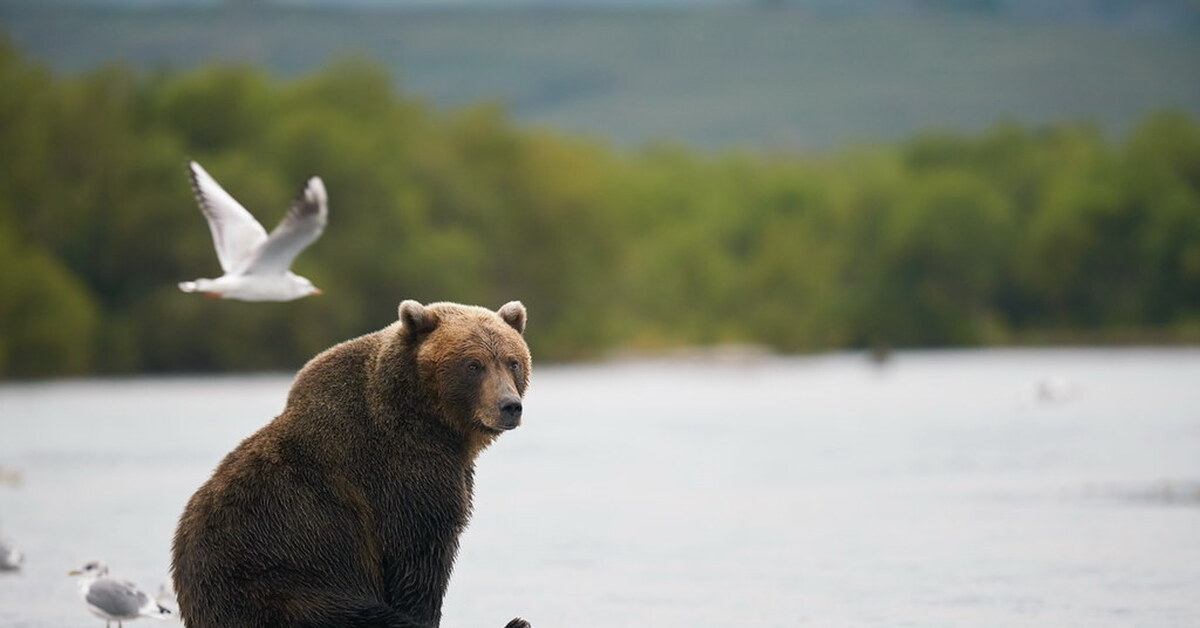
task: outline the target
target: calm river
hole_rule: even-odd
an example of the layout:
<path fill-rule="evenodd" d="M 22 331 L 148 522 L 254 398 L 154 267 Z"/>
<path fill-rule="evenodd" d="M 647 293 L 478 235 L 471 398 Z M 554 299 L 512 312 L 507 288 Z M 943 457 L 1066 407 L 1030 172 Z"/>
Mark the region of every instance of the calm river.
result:
<path fill-rule="evenodd" d="M 757 626 L 899 626 L 1192 627 L 1200 625 L 1200 350 L 1007 350 L 899 354 L 882 368 L 859 355 L 625 362 L 536 369 L 522 425 L 483 453 L 477 469 L 476 505 L 445 603 L 443 625 L 453 628 L 498 628 L 518 613 L 540 628 Z M 27 554 L 23 570 L 0 574 L 0 627 L 101 626 L 87 611 L 66 571 L 96 557 L 152 593 L 167 579 L 171 535 L 185 501 L 227 451 L 281 410 L 291 375 L 62 381 L 0 385 L 0 533 Z"/>

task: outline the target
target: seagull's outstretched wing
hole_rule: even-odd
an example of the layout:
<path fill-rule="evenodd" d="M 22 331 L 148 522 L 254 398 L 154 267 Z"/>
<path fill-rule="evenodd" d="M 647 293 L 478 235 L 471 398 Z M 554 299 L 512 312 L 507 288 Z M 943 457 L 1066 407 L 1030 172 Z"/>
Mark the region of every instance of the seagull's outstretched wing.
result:
<path fill-rule="evenodd" d="M 251 256 L 267 239 L 266 231 L 256 219 L 215 181 L 197 162 L 191 161 L 189 167 L 195 197 L 210 227 L 217 255 L 223 271 L 229 273 L 246 266 Z"/>
<path fill-rule="evenodd" d="M 245 270 L 246 275 L 282 274 L 287 271 L 298 254 L 320 236 L 327 222 L 328 212 L 326 191 L 321 179 L 315 176 L 309 179 L 305 187 L 293 202 L 288 212 L 272 232 L 258 252 L 255 258 Z"/>

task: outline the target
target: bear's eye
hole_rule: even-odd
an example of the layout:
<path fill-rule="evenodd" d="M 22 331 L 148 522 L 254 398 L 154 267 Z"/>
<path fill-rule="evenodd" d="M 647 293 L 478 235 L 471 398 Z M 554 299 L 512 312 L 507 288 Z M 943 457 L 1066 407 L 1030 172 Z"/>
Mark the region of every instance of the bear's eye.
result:
<path fill-rule="evenodd" d="M 510 360 L 508 364 L 509 369 L 514 372 L 518 372 L 520 369 L 520 363 L 516 360 Z"/>
<path fill-rule="evenodd" d="M 469 372 L 473 373 L 477 373 L 483 370 L 483 365 L 478 361 L 473 360 L 467 364 L 467 368 Z"/>

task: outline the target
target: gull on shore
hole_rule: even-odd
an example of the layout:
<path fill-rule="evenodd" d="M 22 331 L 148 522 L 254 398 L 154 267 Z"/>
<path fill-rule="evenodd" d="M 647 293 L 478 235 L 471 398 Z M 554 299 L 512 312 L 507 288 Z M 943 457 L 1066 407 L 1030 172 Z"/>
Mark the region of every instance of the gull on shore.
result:
<path fill-rule="evenodd" d="M 196 200 L 209 225 L 218 259 L 224 274 L 216 279 L 203 278 L 179 283 L 179 288 L 185 292 L 199 292 L 211 297 L 255 301 L 288 301 L 322 292 L 309 280 L 292 272 L 290 266 L 301 251 L 320 236 L 327 222 L 328 212 L 327 194 L 322 180 L 315 176 L 309 179 L 282 220 L 269 235 L 258 221 L 196 162 L 192 161 L 188 165 Z"/>
<path fill-rule="evenodd" d="M 22 552 L 6 539 L 0 538 L 0 571 L 14 571 L 20 569 L 24 559 Z"/>
<path fill-rule="evenodd" d="M 90 612 L 96 616 L 106 621 L 106 628 L 111 628 L 111 622 L 116 621 L 118 628 L 122 628 L 123 621 L 146 617 L 164 619 L 170 616 L 171 612 L 149 597 L 131 582 L 115 579 L 108 576 L 108 568 L 103 561 L 95 560 L 88 562 L 80 569 L 70 571 L 68 575 L 80 577 L 80 591 Z"/>

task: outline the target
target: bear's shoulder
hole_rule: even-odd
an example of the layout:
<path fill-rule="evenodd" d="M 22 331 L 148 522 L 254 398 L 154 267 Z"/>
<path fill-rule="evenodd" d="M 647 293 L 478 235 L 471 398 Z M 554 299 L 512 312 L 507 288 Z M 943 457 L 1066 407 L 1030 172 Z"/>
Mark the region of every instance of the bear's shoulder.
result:
<path fill-rule="evenodd" d="M 367 387 L 373 365 L 392 332 L 390 327 L 345 341 L 327 349 L 309 360 L 299 371 L 293 381 L 287 400 L 288 408 L 293 409 L 316 404 L 342 406 L 352 403 L 361 398 Z"/>

